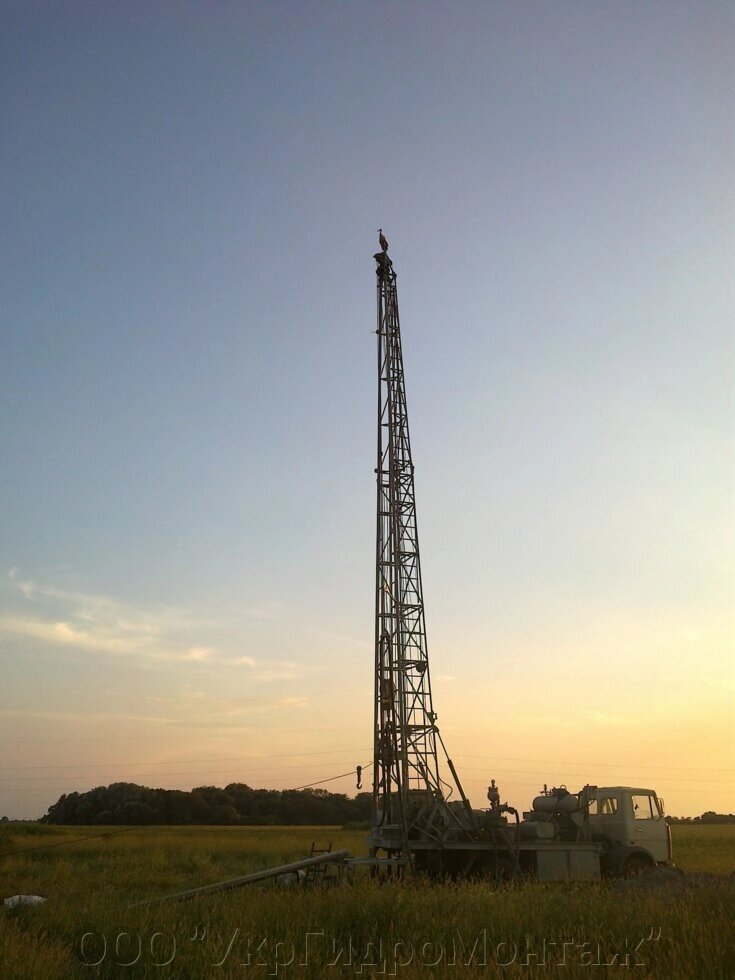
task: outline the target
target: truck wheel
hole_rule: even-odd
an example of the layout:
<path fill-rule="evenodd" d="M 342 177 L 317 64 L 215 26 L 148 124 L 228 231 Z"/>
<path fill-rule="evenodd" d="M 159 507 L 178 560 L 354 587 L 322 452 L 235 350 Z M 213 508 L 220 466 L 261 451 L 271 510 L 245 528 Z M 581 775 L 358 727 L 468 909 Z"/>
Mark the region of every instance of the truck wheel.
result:
<path fill-rule="evenodd" d="M 622 870 L 623 877 L 628 878 L 633 878 L 653 868 L 654 864 L 652 860 L 645 855 L 640 853 L 630 855 L 625 861 Z"/>

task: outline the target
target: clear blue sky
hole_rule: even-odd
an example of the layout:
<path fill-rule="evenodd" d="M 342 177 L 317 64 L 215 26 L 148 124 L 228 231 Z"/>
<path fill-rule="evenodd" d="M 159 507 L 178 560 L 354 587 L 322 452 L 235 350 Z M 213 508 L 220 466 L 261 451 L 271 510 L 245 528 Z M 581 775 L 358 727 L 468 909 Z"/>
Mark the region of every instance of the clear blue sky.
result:
<path fill-rule="evenodd" d="M 733 796 L 733 504 L 733 208 L 735 13 L 727 2 L 491 2 L 479 3 L 3 3 L 0 37 L 1 207 L 0 757 L 5 768 L 0 813 L 37 816 L 62 792 L 125 778 L 154 785 L 297 785 L 369 762 L 371 749 L 375 366 L 373 254 L 378 226 L 386 229 L 399 281 L 435 694 L 442 729 L 478 806 L 490 776 L 522 807 L 542 782 L 646 782 L 662 790 L 673 813 L 735 808 Z"/>

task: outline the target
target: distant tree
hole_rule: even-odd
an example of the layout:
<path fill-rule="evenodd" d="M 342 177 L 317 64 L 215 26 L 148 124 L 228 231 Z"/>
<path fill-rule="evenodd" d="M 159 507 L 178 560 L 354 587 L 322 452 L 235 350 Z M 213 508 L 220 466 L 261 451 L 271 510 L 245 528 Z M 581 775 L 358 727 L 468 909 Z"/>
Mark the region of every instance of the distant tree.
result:
<path fill-rule="evenodd" d="M 289 824 L 339 825 L 364 823 L 370 818 L 372 800 L 370 793 L 361 793 L 355 798 L 329 792 L 321 788 L 279 791 L 252 788 L 246 784 L 231 784 L 223 789 L 215 786 L 200 786 L 189 792 L 144 787 L 133 783 L 118 782 L 82 793 L 63 794 L 42 819 L 41 823 L 64 824 L 149 825 L 156 824 L 181 825 L 185 824 L 256 825 Z"/>
<path fill-rule="evenodd" d="M 95 824 L 111 825 L 115 823 L 114 815 L 111 810 L 103 810 L 95 816 L 95 818 L 91 821 Z"/>

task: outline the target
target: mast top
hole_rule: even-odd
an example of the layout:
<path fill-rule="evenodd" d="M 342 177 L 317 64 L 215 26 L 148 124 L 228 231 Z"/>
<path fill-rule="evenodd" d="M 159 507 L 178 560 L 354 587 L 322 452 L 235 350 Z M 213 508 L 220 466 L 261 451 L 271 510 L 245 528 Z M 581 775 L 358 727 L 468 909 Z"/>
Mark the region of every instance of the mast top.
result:
<path fill-rule="evenodd" d="M 387 278 L 393 269 L 392 261 L 386 252 L 378 252 L 373 256 L 377 263 L 377 267 L 376 271 L 379 279 Z"/>

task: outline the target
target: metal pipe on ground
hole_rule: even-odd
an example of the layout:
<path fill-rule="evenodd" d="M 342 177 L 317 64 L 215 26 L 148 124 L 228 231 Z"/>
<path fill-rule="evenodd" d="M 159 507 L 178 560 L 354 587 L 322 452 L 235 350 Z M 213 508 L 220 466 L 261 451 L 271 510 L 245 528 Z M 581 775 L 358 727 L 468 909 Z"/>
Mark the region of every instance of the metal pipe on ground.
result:
<path fill-rule="evenodd" d="M 283 874 L 291 873 L 316 866 L 331 863 L 343 863 L 350 855 L 348 850 L 341 850 L 330 853 L 318 855 L 273 868 L 266 869 L 228 880 L 164 896 L 160 896 L 134 903 L 132 907 L 137 907 L 172 900 L 184 900 L 216 892 L 233 889 L 277 877 Z"/>

